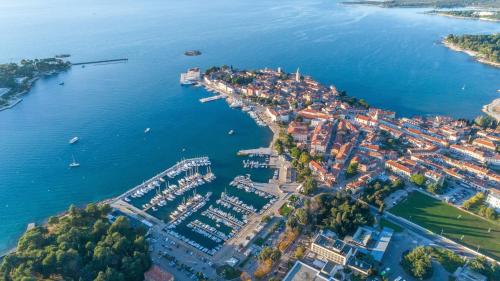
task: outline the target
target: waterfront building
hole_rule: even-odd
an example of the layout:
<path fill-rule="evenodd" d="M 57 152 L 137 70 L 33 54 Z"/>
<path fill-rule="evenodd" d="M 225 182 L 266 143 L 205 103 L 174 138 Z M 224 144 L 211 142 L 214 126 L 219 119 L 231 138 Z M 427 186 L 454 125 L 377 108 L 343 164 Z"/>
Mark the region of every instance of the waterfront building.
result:
<path fill-rule="evenodd" d="M 364 115 L 358 114 L 357 116 L 356 114 L 355 120 L 357 123 L 368 126 L 375 126 L 377 125 L 377 121 L 376 120 Z"/>

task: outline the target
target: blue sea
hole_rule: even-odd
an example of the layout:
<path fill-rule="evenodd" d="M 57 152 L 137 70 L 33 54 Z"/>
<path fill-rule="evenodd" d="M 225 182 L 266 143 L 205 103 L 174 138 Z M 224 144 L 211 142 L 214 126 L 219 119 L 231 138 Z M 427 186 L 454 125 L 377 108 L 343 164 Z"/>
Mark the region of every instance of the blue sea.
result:
<path fill-rule="evenodd" d="M 204 155 L 211 157 L 221 190 L 235 175 L 244 173 L 237 150 L 267 145 L 271 138 L 270 130 L 257 126 L 247 114 L 229 108 L 223 101 L 201 104 L 197 99 L 210 95 L 201 88 L 179 87 L 179 73 L 194 65 L 202 68 L 225 64 L 240 68 L 281 67 L 290 73 L 297 69 L 327 85 L 332 84 L 354 96 L 366 99 L 372 105 L 397 111 L 399 116 L 439 114 L 470 118 L 480 114 L 481 107 L 497 97 L 500 86 L 500 70 L 476 62 L 467 55 L 449 50 L 440 44 L 440 39 L 448 34 L 500 32 L 499 23 L 453 19 L 422 14 L 423 9 L 386 9 L 364 6 L 345 6 L 332 0 L 254 0 L 250 1 L 152 0 L 69 1 L 57 0 L 6 0 L 0 2 L 0 63 L 16 62 L 24 58 L 42 58 L 70 52 L 72 62 L 127 57 L 129 62 L 72 67 L 68 72 L 39 81 L 21 103 L 12 109 L 0 112 L 0 251 L 11 248 L 30 222 L 39 222 L 66 209 L 71 204 L 81 205 L 117 195 L 173 164 L 181 158 Z M 183 51 L 198 48 L 204 55 L 197 57 L 185 57 Z M 77 170 L 67 168 L 73 154 L 82 165 Z M 262 171 L 254 176 L 263 181 L 272 174 Z M 67 143 L 72 136 L 79 136 L 80 142 L 72 146 Z M 233 137 L 226 134 L 231 128 L 237 132 Z M 148 135 L 143 132 L 146 127 L 152 128 Z"/>

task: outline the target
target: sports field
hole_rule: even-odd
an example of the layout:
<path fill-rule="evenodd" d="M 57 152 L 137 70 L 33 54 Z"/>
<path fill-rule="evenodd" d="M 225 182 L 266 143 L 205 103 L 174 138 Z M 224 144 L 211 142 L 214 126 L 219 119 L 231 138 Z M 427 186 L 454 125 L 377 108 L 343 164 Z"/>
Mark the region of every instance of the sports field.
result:
<path fill-rule="evenodd" d="M 438 234 L 443 231 L 443 236 L 465 245 L 474 250 L 477 250 L 479 245 L 480 252 L 500 261 L 500 225 L 496 223 L 477 217 L 420 192 L 412 192 L 406 199 L 389 210 L 394 215 L 400 216 L 413 222 Z"/>

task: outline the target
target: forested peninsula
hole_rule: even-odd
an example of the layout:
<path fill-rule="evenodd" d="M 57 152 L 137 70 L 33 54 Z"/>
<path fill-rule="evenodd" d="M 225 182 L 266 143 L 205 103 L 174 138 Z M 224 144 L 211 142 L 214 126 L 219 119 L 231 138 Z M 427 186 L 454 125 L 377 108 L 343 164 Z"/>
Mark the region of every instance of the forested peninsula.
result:
<path fill-rule="evenodd" d="M 500 68 L 500 34 L 480 35 L 456 35 L 450 34 L 443 41 L 445 45 L 454 50 L 459 51 L 465 52 L 470 55 L 475 57 L 480 62 L 495 66 Z"/>
<path fill-rule="evenodd" d="M 28 93 L 36 80 L 44 76 L 49 76 L 66 70 L 71 67 L 71 62 L 58 58 L 46 58 L 44 59 L 36 59 L 32 60 L 28 59 L 24 59 L 17 63 L 10 63 L 0 64 L 0 110 L 6 109 L 12 107 L 21 101 L 21 96 Z"/>

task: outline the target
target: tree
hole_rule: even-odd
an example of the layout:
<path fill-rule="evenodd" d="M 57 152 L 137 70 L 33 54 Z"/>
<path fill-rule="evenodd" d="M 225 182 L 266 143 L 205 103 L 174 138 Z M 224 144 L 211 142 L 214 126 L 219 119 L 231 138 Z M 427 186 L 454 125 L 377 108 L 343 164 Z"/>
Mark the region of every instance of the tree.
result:
<path fill-rule="evenodd" d="M 476 125 L 477 125 L 483 128 L 494 127 L 496 127 L 497 124 L 495 120 L 491 117 L 487 115 L 483 115 L 476 117 L 474 121 Z"/>
<path fill-rule="evenodd" d="M 422 246 L 418 246 L 403 256 L 402 263 L 403 268 L 408 272 L 414 277 L 421 280 L 428 278 L 432 275 L 432 268 L 431 257 L 429 251 Z"/>
<path fill-rule="evenodd" d="M 309 220 L 308 219 L 308 215 L 305 209 L 300 208 L 295 211 L 295 215 L 297 219 L 298 223 L 304 226 L 306 226 L 307 225 Z"/>
<path fill-rule="evenodd" d="M 144 237 L 145 230 L 132 228 L 125 217 L 118 217 L 113 224 L 108 223 L 106 215 L 111 211 L 108 205 L 89 205 L 82 210 L 72 206 L 65 215 L 52 219 L 49 225 L 50 231 L 45 227 L 37 227 L 27 232 L 20 238 L 16 252 L 6 256 L 0 263 L 0 280 L 4 281 L 25 280 L 30 280 L 35 276 L 37 280 L 88 280 L 127 281 L 142 280 L 144 272 L 150 267 L 149 247 Z M 58 277 L 53 279 L 52 275 Z"/>
<path fill-rule="evenodd" d="M 427 191 L 428 191 L 433 194 L 442 194 L 444 190 L 443 185 L 439 185 L 438 183 L 431 183 L 427 185 Z"/>
<path fill-rule="evenodd" d="M 358 173 L 358 163 L 356 162 L 351 161 L 346 170 L 346 177 L 348 178 L 352 177 Z"/>
<path fill-rule="evenodd" d="M 295 258 L 300 259 L 302 258 L 305 252 L 305 251 L 304 247 L 300 246 L 298 247 L 297 247 L 294 253 Z"/>
<path fill-rule="evenodd" d="M 495 220 L 496 218 L 496 213 L 495 209 L 494 209 L 491 207 L 487 207 L 485 211 L 485 215 L 483 215 L 487 218 L 491 220 Z"/>
<path fill-rule="evenodd" d="M 333 194 L 329 194 L 323 193 L 316 196 L 312 199 L 308 211 L 311 220 L 315 225 L 317 227 L 324 228 L 328 228 L 336 232 L 341 237 L 354 232 L 357 228 L 359 226 L 368 224 L 369 225 L 373 224 L 374 219 L 367 204 L 364 204 L 354 200 L 345 192 L 337 192 Z"/>
<path fill-rule="evenodd" d="M 290 150 L 290 154 L 293 158 L 297 159 L 299 158 L 301 154 L 300 150 L 296 147 L 292 147 Z"/>
<path fill-rule="evenodd" d="M 312 194 L 316 189 L 317 187 L 317 183 L 312 177 L 308 176 L 305 180 L 303 184 L 302 191 L 303 194 L 308 195 Z"/>
<path fill-rule="evenodd" d="M 425 179 L 424 175 L 417 173 L 412 175 L 411 176 L 410 181 L 417 185 L 418 186 L 423 186 L 425 183 Z"/>
<path fill-rule="evenodd" d="M 300 154 L 299 162 L 305 165 L 309 163 L 311 159 L 311 158 L 308 152 L 304 151 Z"/>
<path fill-rule="evenodd" d="M 274 144 L 274 147 L 279 155 L 283 154 L 284 152 L 283 144 L 282 144 L 281 140 L 277 139 Z"/>

